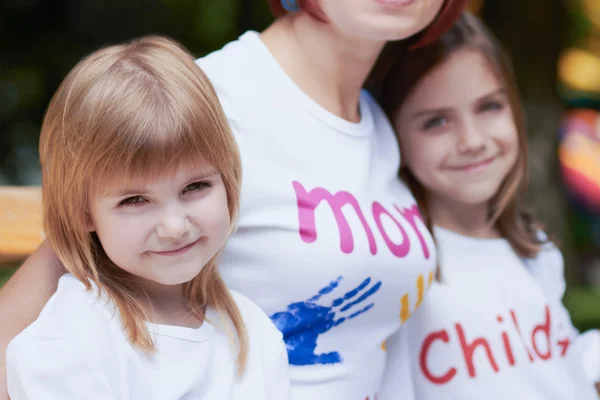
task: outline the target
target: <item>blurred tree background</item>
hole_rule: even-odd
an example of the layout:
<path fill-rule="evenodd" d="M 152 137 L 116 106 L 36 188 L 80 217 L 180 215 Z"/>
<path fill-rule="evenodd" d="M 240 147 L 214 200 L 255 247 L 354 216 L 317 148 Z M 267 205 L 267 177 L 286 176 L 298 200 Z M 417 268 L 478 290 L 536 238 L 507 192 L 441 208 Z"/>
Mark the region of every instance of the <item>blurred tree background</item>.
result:
<path fill-rule="evenodd" d="M 219 48 L 247 29 L 262 29 L 272 20 L 265 0 L 11 0 L 3 0 L 0 4 L 0 185 L 28 185 L 40 183 L 39 165 L 37 161 L 37 142 L 42 116 L 51 96 L 67 72 L 85 55 L 102 46 L 127 40 L 143 35 L 155 33 L 165 34 L 178 40 L 199 56 Z"/>
<path fill-rule="evenodd" d="M 265 0 L 1 0 L 0 5 L 0 185 L 39 185 L 41 181 L 37 150 L 37 143 L 43 113 L 52 95 L 67 72 L 85 55 L 102 46 L 153 33 L 167 35 L 181 42 L 195 55 L 200 56 L 217 49 L 249 29 L 260 31 L 273 20 Z M 560 55 L 569 46 L 575 46 L 593 36 L 597 30 L 588 18 L 591 11 L 600 10 L 588 7 L 597 0 L 473 0 L 471 6 L 499 37 L 514 60 L 530 128 L 531 204 L 547 225 L 549 232 L 555 233 L 565 254 L 570 289 L 566 301 L 578 326 L 582 328 L 600 327 L 600 297 L 592 286 L 600 284 L 593 263 L 586 263 L 582 254 L 594 254 L 591 259 L 597 259 L 597 247 L 580 245 L 587 235 L 586 230 L 579 229 L 561 181 L 557 150 L 559 127 L 565 111 L 570 105 L 561 95 L 557 78 Z M 0 267 L 0 286 L 13 270 Z"/>

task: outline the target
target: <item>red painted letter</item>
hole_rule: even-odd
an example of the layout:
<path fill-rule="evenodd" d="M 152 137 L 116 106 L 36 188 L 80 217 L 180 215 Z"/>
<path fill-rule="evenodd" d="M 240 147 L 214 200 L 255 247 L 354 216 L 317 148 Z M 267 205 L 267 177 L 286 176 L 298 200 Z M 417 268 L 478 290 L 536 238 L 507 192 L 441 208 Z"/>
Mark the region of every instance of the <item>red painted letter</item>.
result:
<path fill-rule="evenodd" d="M 551 347 L 550 336 L 551 316 L 549 306 L 545 306 L 545 323 L 538 325 L 536 325 L 532 332 L 532 338 L 531 338 L 534 351 L 542 360 L 547 360 L 551 358 Z M 547 349 L 547 353 L 541 353 L 538 348 L 537 341 L 537 337 L 540 332 L 544 335 L 546 341 Z"/>
<path fill-rule="evenodd" d="M 433 332 L 424 339 L 419 356 L 419 360 L 421 371 L 428 380 L 435 384 L 444 384 L 448 382 L 456 375 L 457 371 L 454 367 L 450 368 L 446 373 L 441 376 L 434 376 L 430 371 L 427 365 L 427 356 L 434 341 L 439 340 L 449 344 L 449 337 L 446 330 Z"/>
<path fill-rule="evenodd" d="M 473 355 L 475 350 L 478 346 L 482 346 L 485 351 L 489 361 L 494 371 L 498 372 L 499 369 L 494 358 L 492 353 L 488 342 L 483 338 L 478 338 L 474 340 L 471 344 L 468 344 L 463 330 L 460 324 L 456 324 L 455 326 L 458 334 L 460 343 L 468 370 L 469 376 L 474 378 L 476 374 L 475 367 L 473 361 Z"/>

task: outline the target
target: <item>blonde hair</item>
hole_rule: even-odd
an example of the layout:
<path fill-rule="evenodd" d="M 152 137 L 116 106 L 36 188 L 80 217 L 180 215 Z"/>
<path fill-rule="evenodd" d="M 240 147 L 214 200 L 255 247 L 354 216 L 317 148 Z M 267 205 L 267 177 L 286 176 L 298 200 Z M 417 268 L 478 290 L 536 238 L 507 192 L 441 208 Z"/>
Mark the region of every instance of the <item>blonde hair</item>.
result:
<path fill-rule="evenodd" d="M 541 249 L 542 242 L 537 231 L 541 226 L 523 206 L 523 198 L 527 185 L 527 134 L 525 118 L 511 63 L 504 51 L 493 35 L 478 18 L 465 11 L 451 29 L 437 40 L 427 46 L 414 50 L 403 47 L 401 43 L 390 43 L 384 51 L 370 78 L 371 85 L 375 95 L 388 117 L 392 120 L 421 80 L 457 50 L 467 48 L 478 52 L 484 56 L 498 78 L 506 88 L 512 113 L 518 133 L 519 150 L 515 164 L 508 174 L 498 192 L 490 202 L 489 222 L 499 229 L 516 253 L 522 257 L 534 257 Z M 400 170 L 400 175 L 414 194 L 426 224 L 431 232 L 433 223 L 429 213 L 425 188 L 408 168 L 404 166 Z"/>
<path fill-rule="evenodd" d="M 90 198 L 111 176 L 145 179 L 160 176 L 179 167 L 204 162 L 216 168 L 221 174 L 226 191 L 232 231 L 237 217 L 241 177 L 241 165 L 238 150 L 225 116 L 212 86 L 191 55 L 175 42 L 163 37 L 149 36 L 125 44 L 110 46 L 96 51 L 77 64 L 64 80 L 53 97 L 44 117 L 39 146 L 42 169 L 42 189 L 45 232 L 55 251 L 67 270 L 92 290 L 92 281 L 116 303 L 130 342 L 148 351 L 154 350 L 154 345 L 145 323 L 151 311 L 147 296 L 139 286 L 134 276 L 115 265 L 107 256 L 95 234 L 88 232 Z M 213 307 L 230 321 L 237 334 L 238 352 L 238 372 L 242 374 L 247 355 L 247 334 L 239 311 L 218 271 L 218 259 L 222 249 L 207 264 L 195 278 L 185 284 L 185 293 L 191 312 L 203 320 L 206 306 Z"/>

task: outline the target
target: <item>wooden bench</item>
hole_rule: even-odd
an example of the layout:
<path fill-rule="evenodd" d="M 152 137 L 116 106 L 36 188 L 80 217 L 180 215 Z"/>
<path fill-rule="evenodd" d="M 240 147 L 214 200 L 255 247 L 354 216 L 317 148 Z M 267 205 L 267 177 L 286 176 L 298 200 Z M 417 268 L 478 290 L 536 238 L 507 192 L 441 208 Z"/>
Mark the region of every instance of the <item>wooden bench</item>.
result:
<path fill-rule="evenodd" d="M 41 187 L 12 187 L 0 186 L 0 265 L 23 260 L 36 249 L 43 239 L 41 196 Z"/>

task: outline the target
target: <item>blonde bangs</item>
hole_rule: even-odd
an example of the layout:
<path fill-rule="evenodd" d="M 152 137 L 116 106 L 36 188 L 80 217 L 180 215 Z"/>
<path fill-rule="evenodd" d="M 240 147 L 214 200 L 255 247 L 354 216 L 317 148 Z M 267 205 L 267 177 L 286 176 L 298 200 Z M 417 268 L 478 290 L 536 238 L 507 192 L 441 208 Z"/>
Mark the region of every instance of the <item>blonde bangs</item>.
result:
<path fill-rule="evenodd" d="M 140 182 L 150 181 L 172 175 L 182 167 L 205 168 L 213 168 L 227 176 L 228 166 L 236 162 L 230 158 L 236 148 L 219 142 L 218 138 L 230 135 L 226 129 L 219 133 L 215 132 L 216 126 L 206 123 L 207 119 L 201 113 L 202 109 L 183 115 L 177 107 L 170 104 L 140 104 L 134 112 L 123 117 L 127 122 L 120 126 L 100 126 L 99 133 L 106 134 L 107 140 L 100 141 L 95 148 L 96 153 L 89 167 L 95 171 L 90 187 L 97 190 L 113 179 Z M 178 119 L 173 118 L 176 111 Z M 192 118 L 195 112 L 196 117 Z"/>
<path fill-rule="evenodd" d="M 162 77 L 167 71 L 153 70 L 146 64 L 143 68 L 137 67 L 131 60 L 116 62 L 99 82 L 97 90 L 93 86 L 76 107 L 90 116 L 79 129 L 93 133 L 90 145 L 95 149 L 85 168 L 95 171 L 92 184 L 96 186 L 115 177 L 137 180 L 153 179 L 173 172 L 183 166 L 211 166 L 223 174 L 224 180 L 239 180 L 235 170 L 239 168 L 237 148 L 215 94 L 198 67 L 192 62 L 189 71 L 178 71 L 180 78 L 177 86 L 163 81 Z M 120 93 L 119 101 L 104 101 L 104 96 L 113 100 L 115 91 Z M 158 64 L 156 68 L 176 68 L 172 66 Z M 115 87 L 110 87 L 106 82 L 115 82 Z M 85 111 L 91 109 L 96 110 L 92 114 Z"/>

